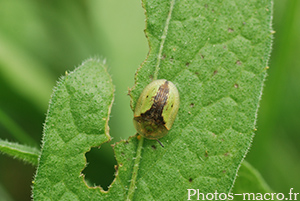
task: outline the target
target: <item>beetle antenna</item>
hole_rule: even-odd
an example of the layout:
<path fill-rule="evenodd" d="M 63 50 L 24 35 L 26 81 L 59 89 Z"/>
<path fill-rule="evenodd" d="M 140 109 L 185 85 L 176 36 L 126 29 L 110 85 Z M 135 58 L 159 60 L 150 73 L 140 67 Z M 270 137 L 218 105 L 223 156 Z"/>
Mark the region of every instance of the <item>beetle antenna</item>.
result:
<path fill-rule="evenodd" d="M 164 148 L 164 145 L 157 139 L 156 139 L 159 144 Z"/>

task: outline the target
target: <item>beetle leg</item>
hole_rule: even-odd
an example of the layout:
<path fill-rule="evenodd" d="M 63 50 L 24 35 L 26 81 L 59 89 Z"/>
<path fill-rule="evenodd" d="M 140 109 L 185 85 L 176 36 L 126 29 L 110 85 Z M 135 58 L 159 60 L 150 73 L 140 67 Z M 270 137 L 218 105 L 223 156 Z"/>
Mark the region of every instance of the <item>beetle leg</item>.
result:
<path fill-rule="evenodd" d="M 159 144 L 164 148 L 164 145 L 157 139 L 156 139 Z"/>

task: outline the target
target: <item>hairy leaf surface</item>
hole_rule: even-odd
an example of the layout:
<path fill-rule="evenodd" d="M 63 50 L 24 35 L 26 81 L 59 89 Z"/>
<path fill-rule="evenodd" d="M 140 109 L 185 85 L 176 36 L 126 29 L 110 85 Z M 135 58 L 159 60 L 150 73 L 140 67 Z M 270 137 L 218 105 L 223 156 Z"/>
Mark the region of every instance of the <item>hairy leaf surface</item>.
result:
<path fill-rule="evenodd" d="M 85 166 L 85 153 L 93 146 L 98 146 L 109 139 L 107 122 L 113 95 L 113 88 L 109 76 L 101 63 L 91 60 L 85 63 L 73 73 L 60 80 L 52 99 L 46 121 L 42 152 L 34 185 L 34 199 L 39 200 L 184 200 L 188 199 L 188 189 L 197 189 L 204 194 L 216 192 L 227 193 L 231 190 L 239 167 L 249 148 L 254 135 L 256 116 L 266 72 L 266 68 L 271 48 L 271 21 L 272 7 L 271 0 L 222 0 L 207 1 L 181 0 L 160 1 L 156 0 L 143 0 L 146 16 L 146 35 L 149 41 L 150 51 L 147 58 L 136 73 L 136 83 L 130 92 L 132 109 L 134 108 L 137 100 L 144 87 L 154 79 L 166 79 L 172 81 L 178 88 L 180 95 L 180 108 L 173 126 L 168 135 L 161 139 L 164 149 L 155 141 L 142 138 L 138 140 L 135 136 L 116 144 L 114 148 L 118 165 L 115 179 L 108 191 L 87 187 L 80 173 Z M 195 201 L 198 197 L 192 197 Z"/>

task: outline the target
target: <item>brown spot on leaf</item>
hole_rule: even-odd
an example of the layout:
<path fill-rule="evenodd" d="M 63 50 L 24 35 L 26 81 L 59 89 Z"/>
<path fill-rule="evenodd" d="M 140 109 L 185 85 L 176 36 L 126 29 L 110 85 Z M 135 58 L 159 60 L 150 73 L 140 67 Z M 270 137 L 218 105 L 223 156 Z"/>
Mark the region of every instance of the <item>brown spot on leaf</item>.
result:
<path fill-rule="evenodd" d="M 230 33 L 234 32 L 234 29 L 232 28 L 228 28 L 228 32 Z"/>
<path fill-rule="evenodd" d="M 128 86 L 128 90 L 127 95 L 130 95 L 131 91 L 131 90 Z"/>
<path fill-rule="evenodd" d="M 156 150 L 158 148 L 154 145 L 151 146 L 153 150 Z"/>
<path fill-rule="evenodd" d="M 193 180 L 192 178 L 189 178 L 189 179 L 190 184 Z"/>
<path fill-rule="evenodd" d="M 213 75 L 216 75 L 218 72 L 216 69 L 213 73 Z"/>
<path fill-rule="evenodd" d="M 239 60 L 237 60 L 236 63 L 237 65 L 241 65 L 243 63 Z"/>
<path fill-rule="evenodd" d="M 190 106 L 192 109 L 194 107 L 194 103 L 191 103 Z"/>

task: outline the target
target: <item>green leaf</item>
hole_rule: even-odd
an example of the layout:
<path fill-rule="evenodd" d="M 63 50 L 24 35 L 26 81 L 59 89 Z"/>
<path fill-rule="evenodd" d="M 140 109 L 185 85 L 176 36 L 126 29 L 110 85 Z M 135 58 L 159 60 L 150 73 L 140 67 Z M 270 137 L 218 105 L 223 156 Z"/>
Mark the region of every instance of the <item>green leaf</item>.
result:
<path fill-rule="evenodd" d="M 130 92 L 132 109 L 134 108 L 137 100 L 144 87 L 153 80 L 162 78 L 172 81 L 178 88 L 181 100 L 178 115 L 168 135 L 160 140 L 166 148 L 162 148 L 156 141 L 133 137 L 115 144 L 114 149 L 118 165 L 115 179 L 107 192 L 99 188 L 91 188 L 87 186 L 81 173 L 86 164 L 84 154 L 93 146 L 97 146 L 110 139 L 107 124 L 113 93 L 110 77 L 101 63 L 91 60 L 85 63 L 73 73 L 60 80 L 51 102 L 45 125 L 42 152 L 34 184 L 33 194 L 34 200 L 185 200 L 189 197 L 187 189 L 198 189 L 202 193 L 228 193 L 232 187 L 239 167 L 249 148 L 254 134 L 256 115 L 266 73 L 266 68 L 271 48 L 271 0 L 260 1 L 233 0 L 219 1 L 171 1 L 144 0 L 143 5 L 146 12 L 146 34 L 149 40 L 150 51 L 148 57 L 136 74 L 136 84 Z"/>
<path fill-rule="evenodd" d="M 253 193 L 270 193 L 274 192 L 268 185 L 258 171 L 250 164 L 246 161 L 243 161 L 239 170 L 237 179 L 234 186 L 233 191 L 234 194 Z"/>
<path fill-rule="evenodd" d="M 114 87 L 103 63 L 94 59 L 89 59 L 73 72 L 61 78 L 57 86 L 54 91 L 49 108 L 44 129 L 42 152 L 40 157 L 39 164 L 34 182 L 33 197 L 36 200 L 60 200 L 90 200 L 88 196 L 96 196 L 101 193 L 98 189 L 88 189 L 81 174 L 86 164 L 85 154 L 93 146 L 99 146 L 106 141 L 110 140 L 108 124 L 110 109 L 112 104 Z"/>
<path fill-rule="evenodd" d="M 258 171 L 250 164 L 246 161 L 244 160 L 242 163 L 240 168 L 238 174 L 236 181 L 234 185 L 232 193 L 233 193 L 235 201 L 252 200 L 256 199 L 257 200 L 278 200 L 277 197 L 278 192 L 277 194 L 272 190 Z M 281 195 L 279 195 L 280 199 Z"/>
<path fill-rule="evenodd" d="M 35 166 L 38 164 L 38 159 L 40 152 L 38 149 L 31 147 L 23 145 L 17 144 L 19 143 L 14 143 L 6 141 L 4 141 L 0 139 L 0 152 L 6 154 L 7 154 L 15 158 L 22 160 Z"/>
<path fill-rule="evenodd" d="M 177 87 L 180 93 L 181 105 L 173 127 L 167 136 L 161 139 L 166 149 L 159 147 L 155 141 L 145 139 L 139 164 L 135 164 L 139 169 L 135 185 L 134 200 L 148 199 L 153 200 L 178 200 L 187 199 L 187 189 L 198 189 L 202 193 L 214 193 L 216 189 L 220 193 L 228 193 L 232 187 L 240 164 L 249 149 L 254 134 L 256 117 L 259 102 L 266 73 L 266 68 L 271 48 L 272 35 L 271 30 L 271 23 L 272 5 L 271 0 L 263 1 L 243 1 L 239 0 L 215 1 L 174 1 L 142 1 L 146 10 L 147 22 L 146 34 L 149 39 L 150 52 L 147 59 L 137 73 L 135 86 L 131 92 L 133 109 L 143 88 L 154 79 L 166 79 L 172 81 Z M 153 151 L 153 145 L 158 147 Z"/>

